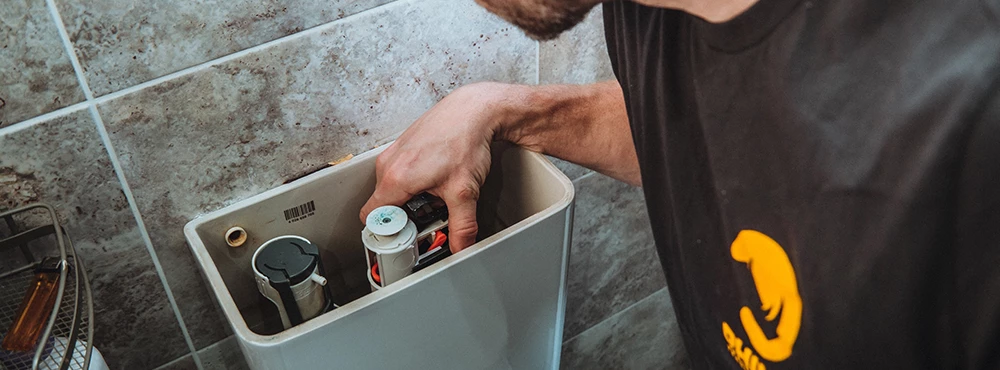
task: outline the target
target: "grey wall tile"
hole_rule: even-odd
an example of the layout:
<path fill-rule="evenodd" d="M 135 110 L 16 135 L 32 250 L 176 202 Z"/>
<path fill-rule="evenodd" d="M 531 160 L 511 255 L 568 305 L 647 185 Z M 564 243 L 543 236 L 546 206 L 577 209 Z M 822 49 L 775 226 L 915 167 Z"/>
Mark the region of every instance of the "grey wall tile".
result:
<path fill-rule="evenodd" d="M 368 9 L 393 0 L 299 0 L 285 1 L 273 0 L 255 1 L 243 0 L 223 2 L 210 1 L 190 2 L 178 2 L 162 0 L 140 0 L 129 2 L 127 7 L 117 0 L 57 0 L 63 18 L 92 88 L 97 96 L 118 90 L 197 64 Z"/>
<path fill-rule="evenodd" d="M 584 167 L 571 162 L 566 161 L 552 156 L 547 156 L 548 159 L 568 177 L 569 179 L 574 181 L 587 174 L 593 171 Z"/>
<path fill-rule="evenodd" d="M 198 354 L 203 366 L 207 370 L 248 370 L 249 367 L 245 360 L 238 343 L 235 337 L 231 336 L 223 340 L 205 348 L 200 350 Z"/>
<path fill-rule="evenodd" d="M 158 370 L 193 370 L 198 369 L 194 361 L 192 356 L 189 354 L 174 360 L 155 369 Z"/>
<path fill-rule="evenodd" d="M 554 40 L 541 42 L 539 46 L 539 84 L 585 84 L 614 79 L 606 46 L 603 29 L 602 6 L 596 6 L 583 22 Z M 553 160 L 555 164 L 573 180 L 592 171 L 584 167 L 563 160 Z"/>
<path fill-rule="evenodd" d="M 390 140 L 453 88 L 475 81 L 488 80 L 527 83 L 535 78 L 535 43 L 470 1 L 433 0 L 398 2 L 320 28 L 304 36 L 217 66 L 159 84 L 109 102 L 100 107 L 140 209 L 196 347 L 201 348 L 229 336 L 183 238 L 182 227 L 190 219 L 281 184 L 284 180 L 349 153 L 361 153 Z"/>
<path fill-rule="evenodd" d="M 97 96 L 128 87 L 191 66 L 371 8 L 392 0 L 254 0 L 208 1 L 135 0 L 125 2 L 118 0 L 57 0 L 61 14 L 91 87 Z"/>
<path fill-rule="evenodd" d="M 539 52 L 539 84 L 565 83 L 572 84 L 584 84 L 614 79 L 604 35 L 602 7 L 597 5 L 583 22 L 554 40 L 541 42 Z"/>
<path fill-rule="evenodd" d="M 0 8 L 0 67 L 0 109 L 0 128 L 84 100 L 84 95 L 79 86 L 70 61 L 61 42 L 56 26 L 48 12 L 44 1 L 32 0 L 5 0 Z"/>
<path fill-rule="evenodd" d="M 577 190 L 575 218 L 568 281 L 567 311 L 564 338 L 568 339 L 622 310 L 665 286 L 665 279 L 655 249 L 643 195 L 640 189 L 599 174 L 594 174 L 578 180 L 575 184 Z"/>
<path fill-rule="evenodd" d="M 564 344 L 560 368 L 565 369 L 656 369 L 683 370 L 691 369 L 667 289 L 664 288 L 625 310 L 582 333 Z"/>
<path fill-rule="evenodd" d="M 13 128 L 0 135 L 0 209 L 8 209 L 36 202 L 46 202 L 56 209 L 87 266 L 94 296 L 95 314 L 95 344 L 113 369 L 148 369 L 165 363 L 188 352 L 179 326 L 154 267 L 95 126 L 86 110 L 81 111 L 29 126 Z"/>

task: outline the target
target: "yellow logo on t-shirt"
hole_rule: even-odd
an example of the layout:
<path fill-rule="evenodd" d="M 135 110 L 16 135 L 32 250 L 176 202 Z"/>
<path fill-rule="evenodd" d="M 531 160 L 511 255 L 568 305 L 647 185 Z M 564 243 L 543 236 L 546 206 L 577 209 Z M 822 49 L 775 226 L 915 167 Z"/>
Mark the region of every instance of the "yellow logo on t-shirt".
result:
<path fill-rule="evenodd" d="M 742 338 L 738 338 L 728 323 L 722 322 L 722 331 L 731 354 L 744 370 L 766 370 L 759 357 L 774 363 L 786 360 L 791 354 L 801 326 L 802 305 L 794 270 L 786 253 L 778 243 L 766 235 L 755 230 L 742 230 L 731 245 L 731 254 L 734 260 L 746 263 L 753 279 L 762 305 L 760 310 L 768 312 L 764 320 L 771 321 L 778 320 L 775 338 L 768 338 L 754 316 L 751 308 L 745 306 L 740 309 L 740 319 L 752 347 L 744 347 Z"/>

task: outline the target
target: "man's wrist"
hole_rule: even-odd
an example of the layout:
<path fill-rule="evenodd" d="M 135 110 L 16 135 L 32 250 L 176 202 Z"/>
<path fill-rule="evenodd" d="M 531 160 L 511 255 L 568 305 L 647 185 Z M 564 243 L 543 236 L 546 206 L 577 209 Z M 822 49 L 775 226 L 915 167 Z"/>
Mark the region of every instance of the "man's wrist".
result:
<path fill-rule="evenodd" d="M 545 120 L 550 118 L 552 99 L 551 94 L 547 94 L 545 89 L 537 86 L 488 82 L 480 82 L 462 87 L 462 93 L 471 96 L 478 102 L 477 106 L 484 111 L 482 116 L 489 117 L 478 124 L 483 125 L 482 130 L 490 133 L 494 141 L 507 141 L 534 151 L 543 151 L 541 134 L 544 130 Z"/>
<path fill-rule="evenodd" d="M 491 88 L 496 88 L 494 98 L 491 104 L 491 114 L 495 118 L 491 124 L 494 135 L 494 140 L 507 141 L 520 146 L 528 147 L 532 146 L 534 128 L 539 124 L 539 120 L 542 115 L 538 114 L 541 108 L 537 99 L 538 90 L 535 86 L 510 84 L 499 84 Z"/>

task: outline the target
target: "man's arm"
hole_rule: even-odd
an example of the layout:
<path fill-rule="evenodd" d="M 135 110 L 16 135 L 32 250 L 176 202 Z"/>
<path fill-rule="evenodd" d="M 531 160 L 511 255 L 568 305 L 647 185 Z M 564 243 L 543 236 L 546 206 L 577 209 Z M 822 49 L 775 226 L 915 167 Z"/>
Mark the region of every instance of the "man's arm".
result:
<path fill-rule="evenodd" d="M 498 138 L 512 142 L 529 150 L 551 155 L 581 165 L 635 186 L 641 186 L 638 162 L 630 131 L 622 91 L 617 81 L 611 80 L 589 85 L 559 85 L 527 87 L 521 102 L 522 118 L 501 126 L 498 132 Z"/>
<path fill-rule="evenodd" d="M 372 209 L 385 205 L 401 205 L 418 193 L 428 192 L 443 199 L 448 206 L 451 249 L 456 252 L 474 243 L 478 228 L 475 216 L 479 192 L 491 165 L 490 143 L 495 140 L 506 140 L 534 151 L 548 154 L 583 165 L 623 181 L 640 185 L 639 167 L 629 129 L 622 92 L 616 80 L 583 86 L 529 86 L 494 83 L 478 83 L 460 88 L 441 101 L 410 126 L 376 161 L 377 184 L 375 192 L 362 209 L 360 217 L 363 221 Z"/>

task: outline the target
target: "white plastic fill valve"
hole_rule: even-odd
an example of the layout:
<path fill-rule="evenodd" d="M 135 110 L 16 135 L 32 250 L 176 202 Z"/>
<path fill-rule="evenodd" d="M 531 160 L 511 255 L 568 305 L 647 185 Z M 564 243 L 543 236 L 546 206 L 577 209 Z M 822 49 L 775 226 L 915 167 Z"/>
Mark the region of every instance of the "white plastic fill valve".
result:
<path fill-rule="evenodd" d="M 415 224 L 409 220 L 404 210 L 395 206 L 384 206 L 375 209 L 367 216 L 365 228 L 362 232 L 362 241 L 369 253 L 366 253 L 368 266 L 368 278 L 373 288 L 377 290 L 410 275 L 417 261 L 418 253 L 416 242 L 417 230 Z M 378 281 L 372 276 L 377 273 Z M 377 264 L 377 268 L 373 268 L 373 263 Z"/>

